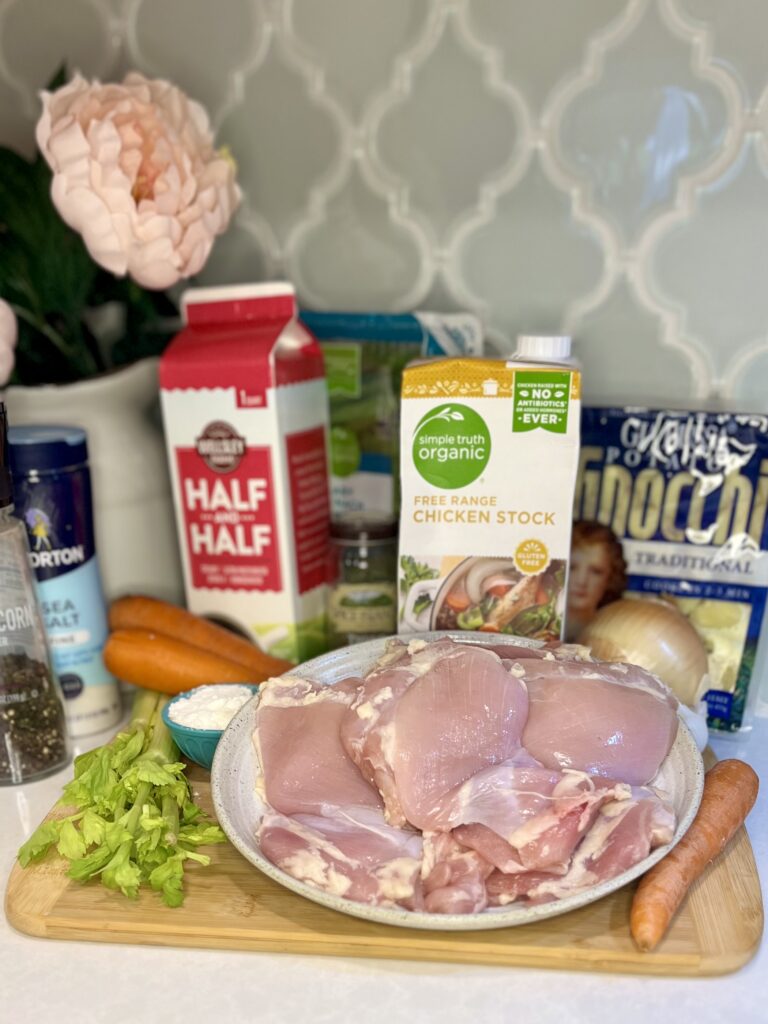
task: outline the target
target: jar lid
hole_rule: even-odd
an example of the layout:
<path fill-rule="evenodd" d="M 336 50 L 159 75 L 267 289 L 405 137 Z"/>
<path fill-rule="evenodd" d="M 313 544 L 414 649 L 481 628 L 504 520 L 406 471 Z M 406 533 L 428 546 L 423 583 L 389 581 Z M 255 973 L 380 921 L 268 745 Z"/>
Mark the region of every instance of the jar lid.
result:
<path fill-rule="evenodd" d="M 392 517 L 358 513 L 350 513 L 331 520 L 330 532 L 332 539 L 363 542 L 381 540 L 391 540 L 397 538 L 398 528 L 398 520 Z"/>
<path fill-rule="evenodd" d="M 16 476 L 23 476 L 33 472 L 43 473 L 63 470 L 88 464 L 87 444 L 85 431 L 78 427 L 54 425 L 24 425 L 10 427 L 8 431 L 11 471 Z"/>

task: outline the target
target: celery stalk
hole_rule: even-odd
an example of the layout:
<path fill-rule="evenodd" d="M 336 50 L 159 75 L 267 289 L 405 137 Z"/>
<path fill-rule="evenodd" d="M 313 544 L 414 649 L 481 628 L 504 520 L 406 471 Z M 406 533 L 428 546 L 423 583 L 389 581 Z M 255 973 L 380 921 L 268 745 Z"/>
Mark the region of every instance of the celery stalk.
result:
<path fill-rule="evenodd" d="M 62 801 L 77 806 L 78 812 L 62 820 L 44 822 L 19 851 L 19 861 L 24 866 L 43 857 L 54 847 L 70 861 L 69 876 L 81 882 L 100 876 L 103 885 L 135 899 L 143 883 L 158 891 L 167 906 L 179 906 L 183 901 L 184 862 L 190 859 L 206 865 L 210 858 L 196 851 L 199 846 L 226 841 L 222 832 L 194 805 L 178 750 L 161 716 L 166 699 L 147 691 L 140 691 L 135 698 L 129 727 L 110 743 L 77 759 L 74 779 L 66 785 Z"/>

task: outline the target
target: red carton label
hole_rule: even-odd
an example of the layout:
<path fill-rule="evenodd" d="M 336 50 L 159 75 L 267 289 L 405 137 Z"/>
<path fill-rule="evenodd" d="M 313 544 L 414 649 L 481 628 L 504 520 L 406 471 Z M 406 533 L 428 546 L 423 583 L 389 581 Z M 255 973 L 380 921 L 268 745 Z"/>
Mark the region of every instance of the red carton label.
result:
<path fill-rule="evenodd" d="M 197 588 L 238 590 L 281 591 L 281 579 L 270 451 L 268 447 L 240 447 L 230 438 L 218 439 L 216 432 L 207 429 L 202 436 L 206 442 L 204 455 L 194 448 L 176 448 L 176 454 L 185 527 L 185 535 L 192 585 Z"/>
<path fill-rule="evenodd" d="M 326 582 L 329 532 L 329 498 L 324 430 L 322 426 L 290 435 L 286 439 L 289 477 L 293 513 L 296 563 L 299 592 L 303 593 Z"/>

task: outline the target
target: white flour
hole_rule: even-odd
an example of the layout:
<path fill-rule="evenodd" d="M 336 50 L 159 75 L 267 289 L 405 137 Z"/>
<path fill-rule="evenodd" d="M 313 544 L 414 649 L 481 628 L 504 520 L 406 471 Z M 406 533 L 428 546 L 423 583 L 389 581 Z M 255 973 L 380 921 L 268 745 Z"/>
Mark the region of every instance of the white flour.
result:
<path fill-rule="evenodd" d="M 224 684 L 218 684 L 196 688 L 188 698 L 177 701 L 171 705 L 168 714 L 173 721 L 188 728 L 201 729 L 224 729 L 242 706 L 253 696 L 253 692 L 245 686 Z"/>

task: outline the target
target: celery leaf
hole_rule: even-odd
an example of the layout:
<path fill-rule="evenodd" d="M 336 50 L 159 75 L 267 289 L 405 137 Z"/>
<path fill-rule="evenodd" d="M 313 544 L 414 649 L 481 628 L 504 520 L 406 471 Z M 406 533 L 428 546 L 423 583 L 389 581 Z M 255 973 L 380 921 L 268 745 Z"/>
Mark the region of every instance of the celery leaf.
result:
<path fill-rule="evenodd" d="M 62 824 L 59 834 L 59 838 L 57 846 L 57 851 L 65 858 L 71 860 L 75 860 L 84 856 L 86 851 L 86 845 L 82 835 L 76 828 L 71 820 L 65 820 Z"/>
<path fill-rule="evenodd" d="M 60 828 L 62 824 L 62 820 L 52 820 L 44 822 L 35 830 L 18 851 L 18 859 L 23 868 L 32 862 L 42 859 L 51 847 L 58 842 Z"/>

